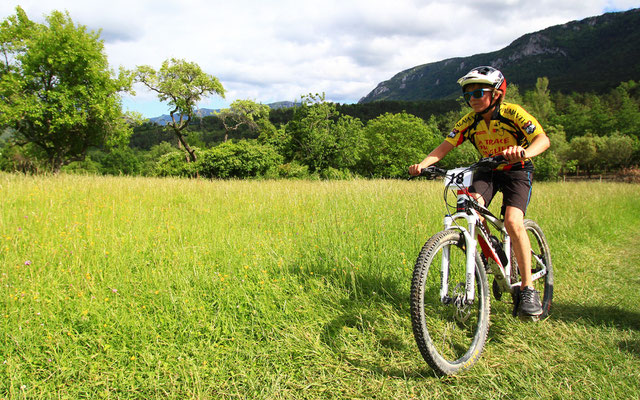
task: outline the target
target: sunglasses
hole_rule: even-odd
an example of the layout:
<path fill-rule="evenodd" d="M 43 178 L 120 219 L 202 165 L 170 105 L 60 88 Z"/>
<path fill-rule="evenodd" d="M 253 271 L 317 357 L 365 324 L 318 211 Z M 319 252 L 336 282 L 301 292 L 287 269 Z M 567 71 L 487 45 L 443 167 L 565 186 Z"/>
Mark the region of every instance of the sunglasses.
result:
<path fill-rule="evenodd" d="M 476 99 L 480 99 L 484 97 L 485 92 L 490 92 L 493 90 L 484 88 L 483 89 L 479 89 L 469 92 L 464 92 L 463 95 L 465 101 L 469 102 L 472 98 Z"/>

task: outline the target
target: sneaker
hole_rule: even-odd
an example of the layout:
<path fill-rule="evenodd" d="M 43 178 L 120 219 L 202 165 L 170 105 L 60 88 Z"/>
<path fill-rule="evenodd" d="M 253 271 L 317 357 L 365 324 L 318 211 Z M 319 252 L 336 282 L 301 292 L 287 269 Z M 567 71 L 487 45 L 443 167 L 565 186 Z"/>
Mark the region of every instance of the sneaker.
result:
<path fill-rule="evenodd" d="M 538 291 L 531 287 L 528 286 L 520 290 L 520 302 L 519 307 L 521 315 L 532 316 L 537 316 L 541 315 L 543 311 L 542 309 Z"/>

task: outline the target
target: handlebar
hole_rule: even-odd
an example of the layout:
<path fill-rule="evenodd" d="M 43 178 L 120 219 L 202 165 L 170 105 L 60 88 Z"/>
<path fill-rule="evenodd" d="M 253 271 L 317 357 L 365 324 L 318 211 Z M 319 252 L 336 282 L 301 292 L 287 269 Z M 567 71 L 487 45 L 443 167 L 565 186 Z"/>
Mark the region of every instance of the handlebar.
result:
<path fill-rule="evenodd" d="M 417 176 L 424 176 L 430 179 L 434 179 L 437 177 L 441 176 L 445 176 L 447 172 L 447 170 L 435 166 L 431 166 L 421 170 L 420 174 Z"/>
<path fill-rule="evenodd" d="M 468 169 L 474 170 L 485 169 L 485 170 L 497 168 L 500 165 L 506 163 L 506 158 L 500 154 L 495 156 L 482 158 L 477 162 L 469 166 Z M 421 170 L 421 173 L 417 176 L 424 176 L 430 179 L 434 179 L 438 177 L 443 177 L 447 175 L 447 170 L 435 166 L 431 166 Z M 524 158 L 525 152 L 524 149 L 521 153 L 521 156 Z"/>

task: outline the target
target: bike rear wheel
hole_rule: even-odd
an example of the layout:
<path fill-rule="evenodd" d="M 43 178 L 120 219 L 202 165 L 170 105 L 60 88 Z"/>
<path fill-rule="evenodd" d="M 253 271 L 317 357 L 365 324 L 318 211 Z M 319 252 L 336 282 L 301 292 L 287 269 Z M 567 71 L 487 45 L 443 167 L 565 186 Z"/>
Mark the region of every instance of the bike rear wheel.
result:
<path fill-rule="evenodd" d="M 424 245 L 415 264 L 411 289 L 411 310 L 413 331 L 419 349 L 426 362 L 440 375 L 453 375 L 470 367 L 477 361 L 485 344 L 489 325 L 490 303 L 487 279 L 480 256 L 476 252 L 475 263 L 475 299 L 471 305 L 463 304 L 466 279 L 466 251 L 476 250 L 467 248 L 464 235 L 459 230 L 446 230 L 435 235 Z M 443 252 L 449 248 L 449 285 L 448 296 L 452 301 L 443 305 L 440 294 Z"/>

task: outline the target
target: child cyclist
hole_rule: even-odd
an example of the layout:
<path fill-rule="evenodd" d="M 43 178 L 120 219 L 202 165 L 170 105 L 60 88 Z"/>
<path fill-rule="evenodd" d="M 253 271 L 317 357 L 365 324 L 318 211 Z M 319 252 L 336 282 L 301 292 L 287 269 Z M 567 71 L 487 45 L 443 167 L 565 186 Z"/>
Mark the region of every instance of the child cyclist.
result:
<path fill-rule="evenodd" d="M 522 281 L 519 314 L 527 316 L 536 316 L 542 313 L 539 295 L 532 285 L 531 274 L 531 245 L 524 227 L 524 217 L 531 193 L 533 166 L 531 159 L 545 151 L 550 145 L 549 139 L 536 119 L 518 105 L 503 102 L 507 85 L 506 80 L 500 71 L 492 67 L 482 66 L 473 69 L 457 81 L 462 87 L 463 97 L 472 110 L 457 122 L 450 134 L 422 162 L 409 166 L 409 173 L 414 176 L 419 175 L 421 170 L 439 161 L 451 150 L 469 139 L 484 158 L 502 154 L 507 162 L 492 171 L 475 173 L 469 192 L 482 204 L 488 206 L 497 191 L 502 191 L 503 195 L 502 211 L 506 229 L 511 239 Z"/>

